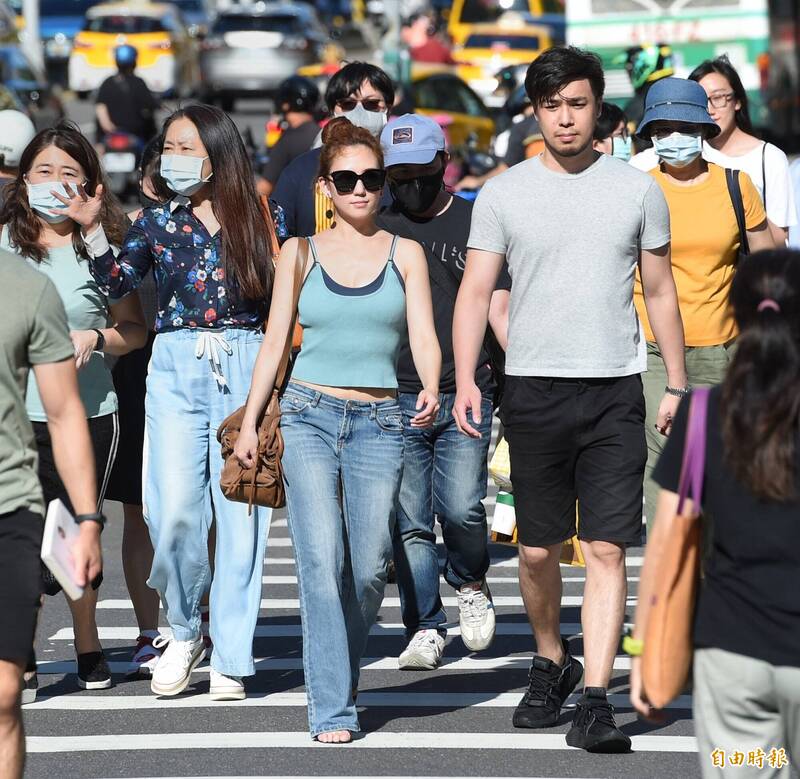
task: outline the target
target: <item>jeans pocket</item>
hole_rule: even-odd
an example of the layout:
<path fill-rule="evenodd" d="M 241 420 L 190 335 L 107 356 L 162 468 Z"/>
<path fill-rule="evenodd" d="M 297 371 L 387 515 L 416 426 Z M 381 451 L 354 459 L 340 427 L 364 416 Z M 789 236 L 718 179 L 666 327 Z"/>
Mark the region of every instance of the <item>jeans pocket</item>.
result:
<path fill-rule="evenodd" d="M 310 405 L 311 401 L 303 396 L 294 394 L 290 392 L 286 392 L 281 398 L 280 403 L 281 415 L 300 414 Z"/>
<path fill-rule="evenodd" d="M 376 420 L 380 428 L 386 432 L 393 432 L 402 433 L 403 429 L 403 416 L 399 407 L 383 410 L 376 411 Z"/>

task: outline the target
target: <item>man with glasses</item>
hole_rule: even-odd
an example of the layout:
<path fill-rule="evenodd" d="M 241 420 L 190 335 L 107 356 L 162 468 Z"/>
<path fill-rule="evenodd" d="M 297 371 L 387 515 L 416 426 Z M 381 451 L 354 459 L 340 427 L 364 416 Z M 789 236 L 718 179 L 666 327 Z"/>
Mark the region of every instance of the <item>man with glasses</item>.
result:
<path fill-rule="evenodd" d="M 364 62 L 354 62 L 345 66 L 332 77 L 326 90 L 325 101 L 329 113 L 333 116 L 346 116 L 354 125 L 367 129 L 378 138 L 387 121 L 388 112 L 394 101 L 394 87 L 388 75 L 378 67 Z M 288 236 L 309 236 L 329 227 L 333 219 L 332 204 L 317 188 L 316 181 L 318 175 L 321 147 L 317 147 L 294 159 L 283 171 L 277 181 L 272 197 L 283 208 Z M 390 203 L 387 194 L 384 206 Z"/>

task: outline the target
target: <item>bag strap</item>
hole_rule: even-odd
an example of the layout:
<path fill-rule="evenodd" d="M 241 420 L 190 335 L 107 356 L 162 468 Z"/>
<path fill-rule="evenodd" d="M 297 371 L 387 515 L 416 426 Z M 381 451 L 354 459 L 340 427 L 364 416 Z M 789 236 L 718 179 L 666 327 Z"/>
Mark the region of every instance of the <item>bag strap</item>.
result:
<path fill-rule="evenodd" d="M 765 211 L 766 213 L 767 205 L 767 189 L 766 166 L 765 160 L 766 150 L 768 143 L 764 142 L 762 149 L 761 161 L 762 177 L 762 199 Z"/>
<path fill-rule="evenodd" d="M 735 214 L 740 236 L 740 253 L 747 256 L 750 252 L 745 219 L 744 207 L 739 178 L 739 172 L 726 167 L 725 171 L 727 186 Z"/>
<path fill-rule="evenodd" d="M 293 303 L 292 307 L 293 315 L 292 325 L 289 329 L 287 340 L 279 366 L 273 391 L 280 390 L 285 380 L 291 351 L 293 334 L 298 315 L 297 311 L 301 289 L 305 278 L 305 271 L 308 260 L 310 239 L 299 237 L 298 242 L 298 250 L 295 257 L 293 295 Z"/>
<path fill-rule="evenodd" d="M 690 400 L 690 405 L 679 487 L 679 495 L 678 514 L 682 513 L 686 499 L 690 497 L 693 503 L 695 517 L 701 513 L 703 485 L 705 470 L 707 430 L 707 419 L 710 388 L 696 388 L 692 393 Z"/>

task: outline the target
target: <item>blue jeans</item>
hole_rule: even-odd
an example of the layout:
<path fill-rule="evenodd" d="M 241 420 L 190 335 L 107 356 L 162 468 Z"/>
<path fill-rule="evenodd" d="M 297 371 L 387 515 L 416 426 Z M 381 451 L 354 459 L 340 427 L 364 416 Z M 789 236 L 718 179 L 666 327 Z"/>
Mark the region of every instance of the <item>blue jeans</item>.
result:
<path fill-rule="evenodd" d="M 391 549 L 393 511 L 398 489 L 403 458 L 403 424 L 397 401 L 372 402 L 346 401 L 291 382 L 281 400 L 281 428 L 285 445 L 282 461 L 287 493 L 288 521 L 294 547 L 298 578 L 303 639 L 303 660 L 311 736 L 335 730 L 360 730 L 352 691 L 358 684 L 360 661 L 383 598 Z"/>
<path fill-rule="evenodd" d="M 251 330 L 229 329 L 211 334 L 186 329 L 159 334 L 155 340 L 147 377 L 143 510 L 155 552 L 148 585 L 158 591 L 175 639 L 185 641 L 200 635 L 199 601 L 210 586 L 210 630 L 214 645 L 211 665 L 216 671 L 233 676 L 254 675 L 253 638 L 260 606 L 264 553 L 272 510 L 255 506 L 250 517 L 247 505 L 226 500 L 218 484 L 223 461 L 215 432 L 224 418 L 245 403 L 262 334 Z M 217 533 L 213 582 L 208 558 L 207 537 L 213 519 Z"/>
<path fill-rule="evenodd" d="M 415 414 L 416 394 L 400 393 L 399 401 L 404 417 L 404 467 L 397 507 L 397 518 L 394 536 L 394 556 L 404 624 L 408 637 L 420 629 L 441 629 L 447 619 L 439 592 L 439 566 L 434 522 L 437 515 L 442 528 L 446 558 L 443 571 L 445 580 L 455 588 L 484 579 L 489 566 L 486 513 L 482 502 L 487 492 L 487 461 L 492 422 L 492 399 L 485 394 L 482 401 L 480 425 L 474 425 L 481 433 L 481 439 L 470 438 L 458 431 L 452 413 L 455 394 L 440 394 L 440 411 L 433 427 L 426 429 L 411 428 L 409 421 Z"/>

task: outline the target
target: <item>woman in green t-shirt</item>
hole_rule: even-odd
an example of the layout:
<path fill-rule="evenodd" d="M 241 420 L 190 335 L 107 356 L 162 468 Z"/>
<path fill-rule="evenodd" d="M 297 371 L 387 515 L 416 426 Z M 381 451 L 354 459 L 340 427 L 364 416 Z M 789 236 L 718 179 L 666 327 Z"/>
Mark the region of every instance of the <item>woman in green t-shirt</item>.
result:
<path fill-rule="evenodd" d="M 83 189 L 92 194 L 105 184 L 100 162 L 90 142 L 69 122 L 39 132 L 22 154 L 17 178 L 6 187 L 6 200 L 0 212 L 0 246 L 20 255 L 53 281 L 66 309 L 78 372 L 80 395 L 86 410 L 96 460 L 99 511 L 115 455 L 118 437 L 117 400 L 106 355 L 122 355 L 145 344 L 147 332 L 141 305 L 136 293 L 119 300 L 109 300 L 91 276 L 79 226 L 61 212 L 65 207 L 53 194 Z M 68 600 L 73 616 L 79 685 L 87 690 L 111 687 L 110 672 L 99 642 L 95 614 L 100 575 L 79 601 Z M 39 454 L 39 476 L 47 503 L 58 497 L 71 509 L 66 490 L 57 473 L 45 414 L 33 375 L 30 376 L 25 404 L 34 428 Z M 118 202 L 104 186 L 103 224 L 112 243 L 121 244 L 127 223 Z M 45 591 L 54 595 L 61 587 L 45 572 Z"/>

